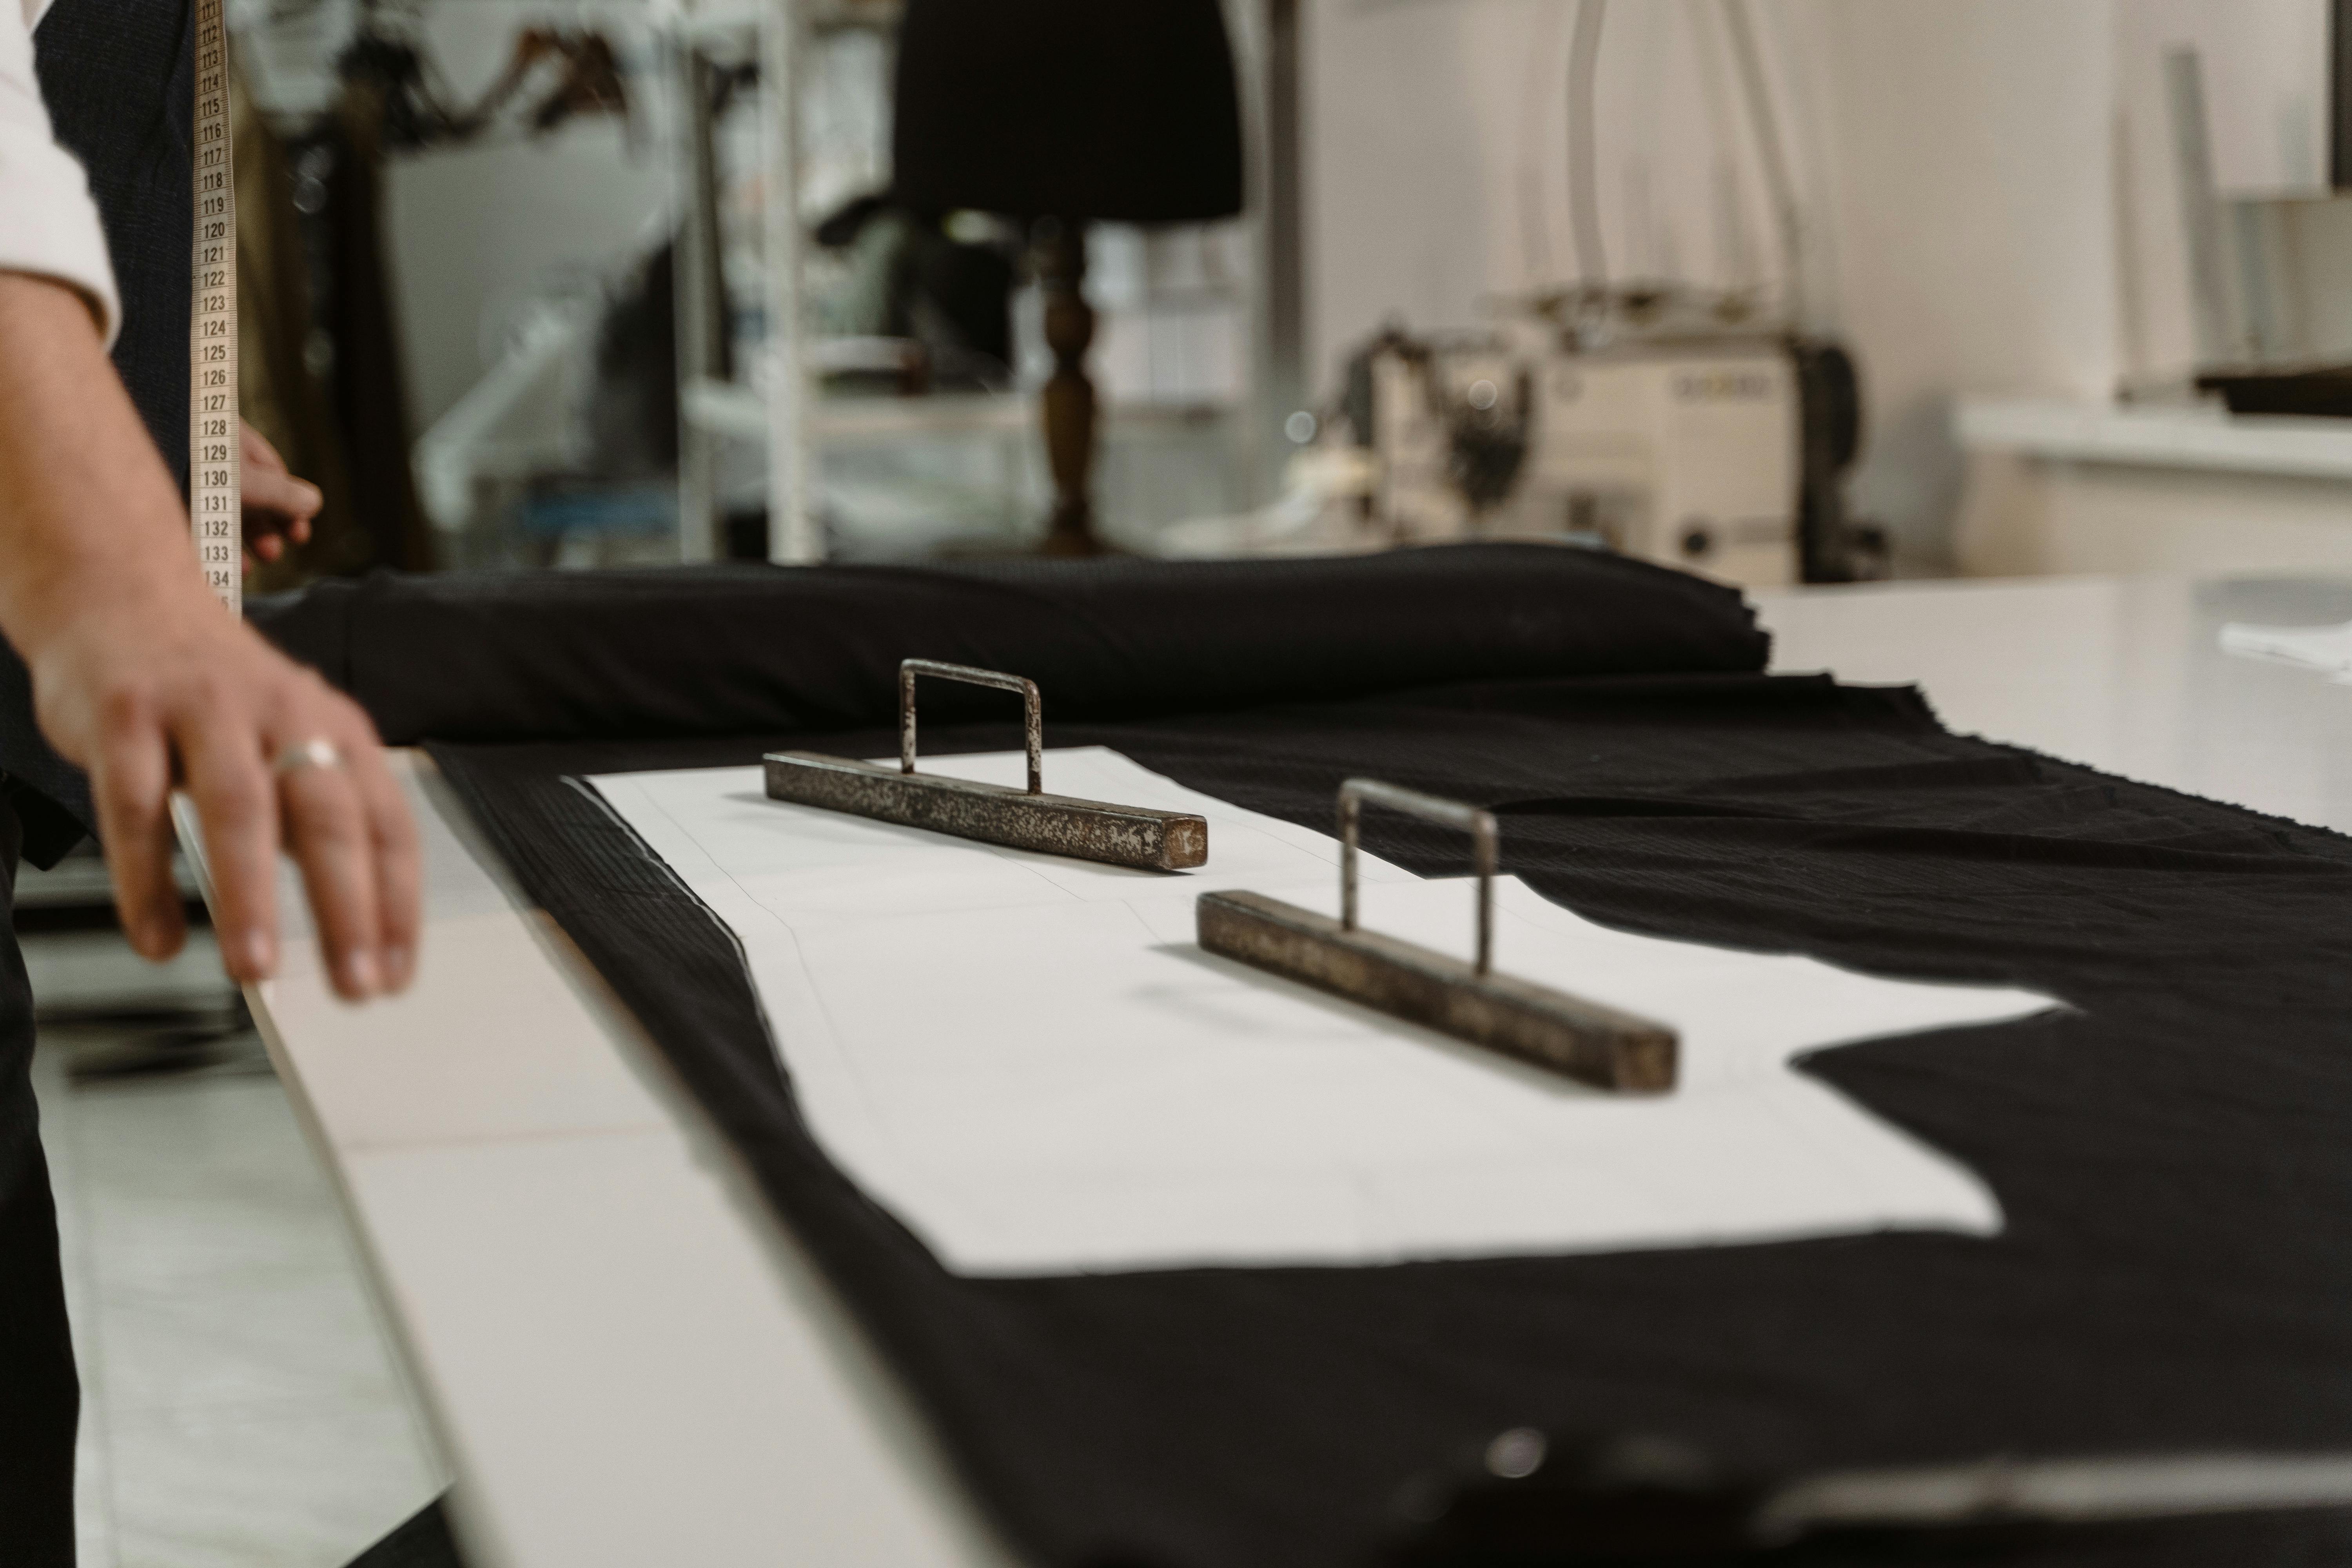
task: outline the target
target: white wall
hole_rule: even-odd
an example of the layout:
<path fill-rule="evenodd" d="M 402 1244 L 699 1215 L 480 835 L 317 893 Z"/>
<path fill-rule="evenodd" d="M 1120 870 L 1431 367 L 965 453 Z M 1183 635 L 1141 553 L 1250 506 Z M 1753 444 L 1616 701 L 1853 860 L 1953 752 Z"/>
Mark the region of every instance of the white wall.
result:
<path fill-rule="evenodd" d="M 1570 283 L 1579 278 L 1568 219 L 1566 94 L 1573 0 L 1309 0 L 1307 17 L 1308 239 L 1312 271 L 1310 353 L 1325 375 L 1334 375 L 1348 352 L 1392 315 L 1421 328 L 1474 326 L 1496 296 Z M 1608 275 L 1777 289 L 1781 274 L 1761 181 L 1710 0 L 1619 0 L 1605 23 L 1598 98 L 1598 179 Z"/>
<path fill-rule="evenodd" d="M 1949 405 L 1958 394 L 2011 391 L 2105 398 L 2119 371 L 2114 146 L 2113 7 L 2108 0 L 1810 0 L 1792 18 L 1829 86 L 1824 115 L 1831 155 L 1843 333 L 1858 353 L 1867 388 L 1870 442 L 1852 494 L 1858 512 L 1887 520 L 1910 566 L 1948 565 L 1965 470 L 1950 435 Z"/>
<path fill-rule="evenodd" d="M 1511 280 L 1490 253 L 1489 218 L 1507 199 L 1507 152 L 1482 142 L 1477 111 L 1483 97 L 1500 89 L 1498 67 L 1481 57 L 1481 38 L 1501 27 L 1525 34 L 1528 9 L 1521 0 L 1462 0 L 1461 4 L 1309 0 L 1305 8 L 1306 238 L 1309 273 L 1307 341 L 1310 387 L 1328 390 L 1349 347 L 1395 315 L 1418 325 L 1465 323 L 1475 317 L 1480 294 Z"/>
<path fill-rule="evenodd" d="M 1948 562 L 1963 475 L 1947 415 L 1956 395 L 2000 390 L 2105 397 L 2121 370 L 2116 167 L 2117 7 L 2137 0 L 1760 0 L 1756 5 L 1813 229 L 1805 320 L 1847 339 L 1864 368 L 1871 437 L 1854 492 L 1861 510 L 1889 521 L 1912 565 Z M 1328 387 L 1346 350 L 1394 313 L 1421 327 L 1475 324 L 1481 298 L 1538 280 L 1520 221 L 1528 144 L 1545 157 L 1537 182 L 1553 205 L 1547 236 L 1555 279 L 1568 273 L 1559 117 L 1571 0 L 1315 0 L 1309 50 L 1311 349 Z M 1665 250 L 1687 277 L 1727 282 L 1744 266 L 1768 287 L 1778 281 L 1769 218 L 1751 162 L 1736 154 L 1740 218 L 1727 226 L 1713 190 L 1722 168 L 1723 57 L 1690 18 L 1715 0 L 1617 0 L 1604 30 L 1601 190 L 1612 258 L 1643 252 L 1632 165 L 1649 156 L 1654 258 Z"/>
<path fill-rule="evenodd" d="M 420 433 L 457 401 L 494 362 L 533 294 L 591 291 L 662 234 L 672 186 L 658 130 L 658 85 L 646 74 L 627 77 L 640 119 L 634 134 L 611 116 L 577 119 L 541 137 L 506 128 L 474 144 L 393 156 L 385 167 L 385 218 L 394 303 L 405 353 L 412 431 Z M 449 5 L 427 9 L 425 39 L 456 100 L 471 103 L 505 65 L 517 30 L 542 19 L 518 6 Z M 644 47 L 642 23 L 617 5 L 589 18 L 604 22 L 625 51 Z"/>
<path fill-rule="evenodd" d="M 2116 8 L 2118 201 L 2127 247 L 2122 285 L 2125 370 L 2138 378 L 2184 374 L 2197 359 L 2187 252 L 2175 147 L 2164 84 L 2164 56 L 2183 46 L 2198 51 L 2207 113 L 2210 166 L 2217 190 L 2230 196 L 2322 196 L 2327 182 L 2328 44 L 2326 7 L 2318 0 L 2121 0 Z"/>

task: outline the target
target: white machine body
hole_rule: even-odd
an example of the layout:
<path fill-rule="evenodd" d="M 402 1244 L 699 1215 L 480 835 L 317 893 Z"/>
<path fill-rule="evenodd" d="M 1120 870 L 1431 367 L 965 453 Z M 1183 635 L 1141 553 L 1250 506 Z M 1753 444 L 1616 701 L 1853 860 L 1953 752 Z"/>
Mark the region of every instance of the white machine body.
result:
<path fill-rule="evenodd" d="M 1748 587 L 1796 581 L 1802 409 L 1793 362 L 1778 341 L 1760 337 L 1648 342 L 1599 351 L 1516 353 L 1502 343 L 1430 347 L 1424 361 L 1391 347 L 1374 356 L 1371 445 L 1381 462 L 1374 510 L 1399 535 L 1418 541 L 1465 537 L 1560 538 L 1595 544 Z M 1475 516 L 1453 465 L 1450 417 L 1482 405 L 1524 415 L 1527 450 L 1507 492 Z"/>

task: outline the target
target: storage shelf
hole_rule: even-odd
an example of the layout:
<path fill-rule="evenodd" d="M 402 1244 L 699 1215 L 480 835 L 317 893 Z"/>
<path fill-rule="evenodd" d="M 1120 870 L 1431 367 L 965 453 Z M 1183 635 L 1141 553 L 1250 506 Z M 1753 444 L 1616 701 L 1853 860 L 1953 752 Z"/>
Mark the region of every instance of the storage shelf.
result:
<path fill-rule="evenodd" d="M 1022 436 L 1039 428 L 1039 405 L 1034 393 L 947 394 L 908 397 L 877 396 L 821 400 L 809 416 L 810 438 L 834 445 L 887 442 L 939 436 Z M 769 432 L 767 400 L 761 392 L 739 383 L 701 379 L 684 388 L 684 416 L 702 429 L 734 438 L 763 444 Z M 1121 403 L 1103 409 L 1106 423 L 1126 429 L 1184 429 L 1214 423 L 1229 412 L 1223 405 L 1201 403 Z"/>
<path fill-rule="evenodd" d="M 1955 411 L 1955 434 L 1961 447 L 1972 450 L 2015 450 L 2038 458 L 2317 479 L 2352 480 L 2352 420 L 2277 416 L 2233 416 L 2217 407 L 2108 405 L 2032 399 L 1964 399 Z"/>

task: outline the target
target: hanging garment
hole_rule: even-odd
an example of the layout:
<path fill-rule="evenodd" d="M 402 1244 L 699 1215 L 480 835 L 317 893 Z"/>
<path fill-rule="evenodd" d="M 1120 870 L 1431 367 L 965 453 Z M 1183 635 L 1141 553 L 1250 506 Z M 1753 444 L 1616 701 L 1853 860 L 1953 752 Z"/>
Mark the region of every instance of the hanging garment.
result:
<path fill-rule="evenodd" d="M 322 499 L 308 542 L 291 547 L 277 562 L 256 562 L 247 574 L 248 593 L 281 592 L 320 575 L 364 569 L 373 561 L 371 542 L 356 522 L 342 441 L 324 385 L 310 363 L 314 319 L 307 258 L 286 144 L 247 92 L 243 74 L 231 66 L 231 107 L 236 183 L 239 305 L 239 402 L 242 416 L 283 458 L 289 470 L 318 486 Z"/>
<path fill-rule="evenodd" d="M 384 255 L 382 208 L 388 99 L 383 83 L 363 73 L 348 76 L 335 114 L 328 200 L 329 252 L 333 285 L 324 316 L 335 355 L 331 379 L 332 402 L 343 449 L 355 522 L 370 542 L 367 559 L 377 564 L 421 571 L 434 565 L 432 540 L 415 494 L 403 363 Z"/>

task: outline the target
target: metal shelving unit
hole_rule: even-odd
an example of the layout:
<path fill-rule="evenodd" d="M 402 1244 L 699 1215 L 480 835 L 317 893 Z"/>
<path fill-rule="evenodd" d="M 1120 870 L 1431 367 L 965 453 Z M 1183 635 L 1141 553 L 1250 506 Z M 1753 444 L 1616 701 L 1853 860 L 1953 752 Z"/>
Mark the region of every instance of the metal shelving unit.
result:
<path fill-rule="evenodd" d="M 685 561 L 711 560 L 720 554 L 717 511 L 718 442 L 730 437 L 759 439 L 769 455 L 770 558 L 781 563 L 813 563 L 823 552 L 810 505 L 811 449 L 805 356 L 805 242 L 800 215 L 799 78 L 811 27 L 889 26 L 897 13 L 896 0 L 771 0 L 749 5 L 730 2 L 680 9 L 675 29 L 674 70 L 683 112 L 678 135 L 684 208 L 677 228 L 677 335 L 680 385 L 679 547 Z M 714 38 L 754 39 L 761 88 L 759 98 L 761 181 L 766 193 L 763 268 L 772 390 L 762 396 L 732 374 L 718 197 L 719 180 L 711 68 L 706 48 Z M 745 428 L 743 413 L 758 409 L 758 428 Z"/>
<path fill-rule="evenodd" d="M 677 304 L 680 440 L 678 527 L 681 557 L 695 562 L 720 555 L 719 478 L 726 443 L 764 447 L 771 560 L 814 562 L 824 549 L 814 506 L 819 448 L 935 437 L 998 438 L 1010 446 L 1036 440 L 1038 407 L 1031 392 L 821 400 L 810 379 L 799 97 L 814 38 L 838 29 L 893 30 L 902 0 L 688 0 L 675 15 L 673 61 L 680 105 Z M 1285 450 L 1281 422 L 1305 400 L 1303 278 L 1297 89 L 1299 25 L 1298 0 L 1238 0 L 1254 19 L 1235 35 L 1248 110 L 1255 262 L 1246 319 L 1251 344 L 1242 405 L 1122 402 L 1105 409 L 1104 431 L 1150 438 L 1199 432 L 1220 419 L 1234 420 L 1232 458 L 1242 466 L 1244 490 L 1270 493 Z M 765 195 L 762 310 L 771 327 L 765 375 L 756 380 L 732 361 L 721 253 L 719 146 L 715 131 L 710 51 L 723 42 L 740 60 L 751 43 L 760 65 L 760 160 Z"/>

